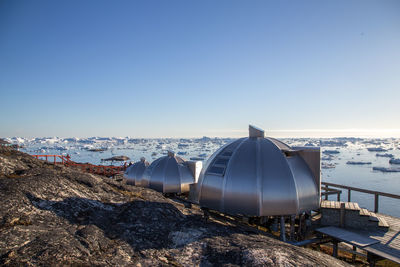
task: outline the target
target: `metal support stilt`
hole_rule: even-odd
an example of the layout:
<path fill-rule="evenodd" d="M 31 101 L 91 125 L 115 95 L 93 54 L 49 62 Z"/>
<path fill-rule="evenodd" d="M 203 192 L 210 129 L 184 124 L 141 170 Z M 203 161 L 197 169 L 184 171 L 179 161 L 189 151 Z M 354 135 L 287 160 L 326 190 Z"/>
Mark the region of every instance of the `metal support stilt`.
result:
<path fill-rule="evenodd" d="M 208 209 L 206 208 L 202 208 L 204 218 L 205 222 L 208 222 L 209 220 L 210 214 Z"/>
<path fill-rule="evenodd" d="M 295 238 L 295 221 L 296 215 L 292 215 L 290 218 L 290 238 L 293 242 Z"/>
<path fill-rule="evenodd" d="M 352 262 L 354 263 L 356 260 L 356 256 L 355 252 L 352 256 Z M 357 247 L 355 246 L 353 246 L 353 251 L 356 252 L 357 251 Z"/>
<path fill-rule="evenodd" d="M 277 232 L 278 230 L 278 219 L 276 216 L 273 220 L 273 225 L 272 223 L 271 229 L 272 231 Z"/>
<path fill-rule="evenodd" d="M 280 237 L 282 241 L 286 242 L 285 224 L 285 220 L 284 216 L 281 216 L 280 219 Z"/>
<path fill-rule="evenodd" d="M 374 257 L 374 255 L 368 252 L 367 253 L 367 260 L 369 264 L 370 267 L 375 267 L 376 263 L 376 257 Z"/>
<path fill-rule="evenodd" d="M 336 240 L 334 240 L 333 243 L 333 252 L 332 256 L 336 258 L 338 257 L 338 243 L 340 243 Z"/>

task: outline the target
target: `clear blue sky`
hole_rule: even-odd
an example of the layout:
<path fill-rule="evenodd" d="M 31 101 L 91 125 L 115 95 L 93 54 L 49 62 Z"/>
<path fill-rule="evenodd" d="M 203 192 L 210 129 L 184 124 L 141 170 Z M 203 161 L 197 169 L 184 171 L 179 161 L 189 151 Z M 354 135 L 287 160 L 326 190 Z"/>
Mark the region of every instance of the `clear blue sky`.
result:
<path fill-rule="evenodd" d="M 246 134 L 249 122 L 267 130 L 293 134 L 293 130 L 318 129 L 323 132 L 374 129 L 385 132 L 400 128 L 400 0 L 358 1 L 353 0 L 335 1 L 141 1 L 27 1 L 1 0 L 0 8 L 0 136 L 117 136 L 150 137 L 231 136 Z"/>

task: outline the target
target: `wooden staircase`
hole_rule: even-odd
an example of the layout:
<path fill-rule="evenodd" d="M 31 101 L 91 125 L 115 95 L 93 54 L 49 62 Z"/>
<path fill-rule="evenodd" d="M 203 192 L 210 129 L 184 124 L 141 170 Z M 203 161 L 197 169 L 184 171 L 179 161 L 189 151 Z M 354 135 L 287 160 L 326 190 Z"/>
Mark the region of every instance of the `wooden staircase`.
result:
<path fill-rule="evenodd" d="M 321 202 L 321 224 L 328 226 L 341 226 L 341 213 L 344 212 L 344 227 L 348 228 L 365 229 L 376 229 L 387 230 L 389 229 L 389 225 L 384 218 L 376 214 L 365 209 L 359 207 L 358 203 L 350 202 L 346 202 L 330 201 L 326 200 Z M 344 209 L 345 210 L 341 211 L 341 204 L 344 203 Z"/>

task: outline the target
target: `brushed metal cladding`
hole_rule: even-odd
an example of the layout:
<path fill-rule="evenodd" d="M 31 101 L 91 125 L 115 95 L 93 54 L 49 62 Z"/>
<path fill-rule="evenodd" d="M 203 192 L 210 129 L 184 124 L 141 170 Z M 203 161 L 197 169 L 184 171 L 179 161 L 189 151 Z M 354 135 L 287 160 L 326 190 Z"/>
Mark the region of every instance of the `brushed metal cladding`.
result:
<path fill-rule="evenodd" d="M 164 158 L 162 157 L 161 157 L 152 162 L 146 169 L 144 173 L 141 177 L 137 177 L 135 180 L 135 185 L 138 186 L 145 187 L 149 187 L 149 181 L 146 177 L 146 173 L 151 173 L 155 166 L 157 166 L 159 161 L 160 161 Z"/>
<path fill-rule="evenodd" d="M 127 184 L 133 185 L 137 185 L 139 180 L 141 180 L 142 177 L 146 169 L 149 165 L 149 163 L 144 159 L 146 158 L 141 158 L 141 160 L 128 167 L 124 173 L 124 178 L 128 179 L 127 180 Z"/>
<path fill-rule="evenodd" d="M 190 196 L 192 200 L 196 202 L 201 206 L 227 213 L 255 216 L 292 215 L 319 208 L 320 198 L 319 184 L 307 162 L 301 157 L 301 153 L 292 149 L 284 143 L 272 138 L 264 138 L 260 129 L 257 133 L 251 129 L 249 138 L 241 138 L 223 146 L 210 157 L 201 172 L 198 182 Z"/>
<path fill-rule="evenodd" d="M 177 156 L 173 153 L 169 152 L 167 156 L 162 157 L 154 161 L 146 170 L 143 176 L 142 186 L 151 188 L 157 191 L 164 193 L 181 193 L 188 192 L 191 184 L 195 183 L 195 177 L 189 167 L 185 160 Z"/>

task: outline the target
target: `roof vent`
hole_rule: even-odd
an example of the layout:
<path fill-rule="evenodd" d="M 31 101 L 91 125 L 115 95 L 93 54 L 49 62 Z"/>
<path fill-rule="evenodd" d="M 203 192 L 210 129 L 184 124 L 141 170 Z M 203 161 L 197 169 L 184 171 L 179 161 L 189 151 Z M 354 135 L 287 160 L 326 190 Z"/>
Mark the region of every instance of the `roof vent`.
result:
<path fill-rule="evenodd" d="M 174 152 L 169 150 L 168 153 L 169 158 L 170 157 L 174 157 L 175 155 L 175 153 Z"/>
<path fill-rule="evenodd" d="M 252 138 L 252 137 L 255 138 L 259 137 L 264 138 L 264 130 L 261 129 L 251 125 L 249 125 L 249 137 Z"/>

